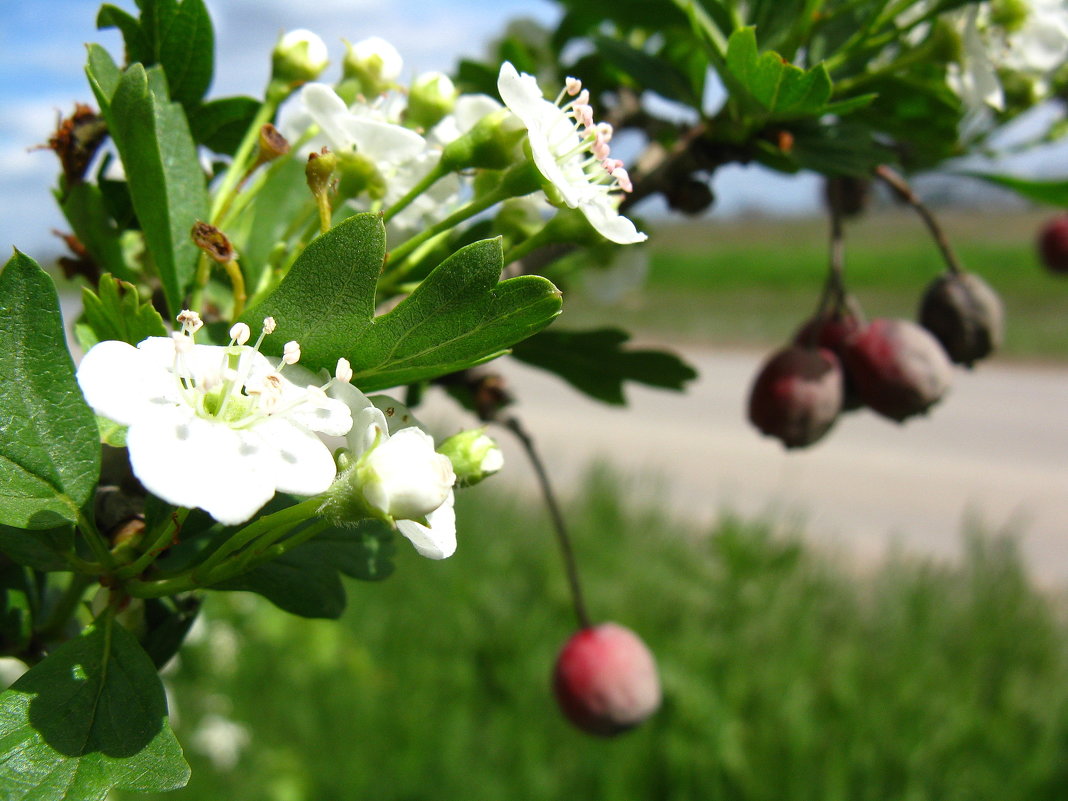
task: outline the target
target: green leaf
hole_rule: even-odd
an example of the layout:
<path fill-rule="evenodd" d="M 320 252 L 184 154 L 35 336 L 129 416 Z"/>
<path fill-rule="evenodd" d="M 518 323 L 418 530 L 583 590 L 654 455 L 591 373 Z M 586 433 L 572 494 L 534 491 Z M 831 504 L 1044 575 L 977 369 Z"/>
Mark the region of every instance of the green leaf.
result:
<path fill-rule="evenodd" d="M 261 102 L 249 97 L 230 97 L 214 100 L 203 104 L 189 111 L 189 121 L 191 132 L 196 142 L 205 145 L 215 152 L 232 156 L 239 146 L 246 131 L 259 111 Z"/>
<path fill-rule="evenodd" d="M 426 379 L 471 366 L 500 355 L 507 348 L 544 327 L 561 311 L 560 293 L 547 279 L 526 275 L 498 283 L 504 260 L 500 240 L 484 240 L 462 248 L 436 267 L 410 296 L 385 315 L 373 319 L 375 289 L 384 254 L 384 229 L 377 214 L 360 214 L 350 218 L 310 243 L 274 292 L 262 303 L 243 317 L 255 329 L 267 315 L 275 318 L 278 327 L 263 349 L 277 354 L 286 340 L 298 340 L 302 349 L 302 363 L 309 367 L 333 369 L 339 356 L 348 359 L 355 373 L 355 383 L 366 392 Z"/>
<path fill-rule="evenodd" d="M 166 20 L 161 27 L 157 44 L 157 57 L 166 74 L 171 92 L 171 98 L 189 109 L 195 107 L 206 93 L 212 81 L 214 65 L 214 34 L 210 16 L 202 0 L 184 0 Z"/>
<path fill-rule="evenodd" d="M 594 36 L 593 41 L 599 54 L 607 61 L 631 79 L 625 83 L 640 89 L 649 89 L 667 98 L 691 105 L 700 105 L 700 98 L 694 95 L 690 80 L 672 65 L 664 59 L 633 47 L 621 40 L 604 36 Z"/>
<path fill-rule="evenodd" d="M 167 721 L 166 699 L 155 666 L 133 637 L 109 617 L 83 631 L 81 635 L 59 647 L 0 696 L 0 760 L 5 768 L 0 774 L 0 797 L 8 799 L 103 801 L 112 788 L 144 792 L 160 792 L 184 787 L 190 774 L 180 746 Z"/>
<path fill-rule="evenodd" d="M 554 329 L 541 332 L 513 348 L 512 355 L 519 360 L 557 374 L 577 389 L 605 403 L 624 405 L 623 382 L 630 381 L 673 390 L 682 390 L 685 383 L 698 377 L 696 371 L 674 354 L 650 350 L 628 350 L 623 347 L 630 337 L 626 332 L 611 328 L 577 332 Z"/>
<path fill-rule="evenodd" d="M 33 260 L 16 251 L 0 275 L 0 391 L 0 524 L 37 529 L 53 528 L 65 521 L 76 521 L 80 509 L 90 500 L 100 471 L 100 449 L 94 416 L 82 397 L 74 377 L 74 367 L 66 344 L 56 291 L 52 282 Z"/>
<path fill-rule="evenodd" d="M 63 554 L 73 552 L 74 542 L 73 529 L 69 525 L 46 531 L 33 531 L 0 525 L 0 551 L 18 564 L 45 572 L 69 570 L 69 565 Z"/>
<path fill-rule="evenodd" d="M 141 27 L 140 22 L 134 17 L 125 11 L 111 4 L 103 4 L 99 10 L 96 20 L 97 29 L 118 28 L 123 36 L 127 63 L 139 62 L 144 63 L 151 63 L 154 59 L 154 50 Z"/>
<path fill-rule="evenodd" d="M 109 128 L 123 161 L 133 205 L 164 289 L 169 309 L 173 315 L 182 308 L 185 292 L 192 278 L 199 252 L 189 235 L 193 223 L 208 216 L 208 198 L 195 147 L 181 107 L 149 89 L 150 79 L 142 65 L 135 64 L 124 73 L 112 99 L 108 120 Z"/>
<path fill-rule="evenodd" d="M 112 98 L 121 80 L 122 72 L 107 51 L 99 45 L 91 44 L 88 47 L 88 58 L 85 70 L 91 87 L 104 116 L 108 117 Z"/>
<path fill-rule="evenodd" d="M 249 287 L 259 287 L 274 247 L 281 241 L 289 225 L 302 213 L 310 213 L 312 209 L 311 194 L 307 190 L 305 170 L 302 160 L 289 157 L 276 167 L 272 165 L 270 176 L 263 185 L 251 207 L 251 212 L 242 216 L 248 221 L 248 228 L 243 243 L 235 243 L 242 257 L 241 263 Z"/>
<path fill-rule="evenodd" d="M 833 88 L 829 74 L 822 63 L 806 71 L 786 62 L 779 54 L 772 51 L 759 53 L 754 27 L 737 29 L 729 38 L 726 60 L 727 78 L 757 112 L 771 119 L 783 119 L 813 116 L 823 113 L 832 94 Z"/>
<path fill-rule="evenodd" d="M 1024 197 L 1036 202 L 1055 206 L 1068 208 L 1068 179 L 1044 181 L 1022 178 L 1008 175 L 973 172 L 963 172 L 962 174 L 1011 190 Z"/>
<path fill-rule="evenodd" d="M 227 582 L 214 585 L 213 589 L 232 591 L 250 591 L 262 595 L 283 610 L 302 617 L 337 619 L 345 609 L 346 595 L 339 573 L 364 580 L 381 580 L 393 572 L 392 558 L 394 551 L 391 532 L 379 521 L 368 520 L 353 528 L 337 528 L 320 533 L 308 542 L 279 557 Z"/>
<path fill-rule="evenodd" d="M 82 296 L 84 311 L 83 321 L 93 333 L 97 341 L 118 340 L 134 345 L 151 336 L 168 336 L 162 318 L 149 301 L 141 301 L 136 287 L 132 284 L 117 280 L 109 274 L 103 274 L 100 280 L 96 292 L 87 287 L 83 287 Z"/>
<path fill-rule="evenodd" d="M 99 415 L 96 415 L 96 420 L 99 432 L 101 442 L 112 447 L 119 448 L 126 447 L 128 427 L 115 422 Z"/>
<path fill-rule="evenodd" d="M 95 263 L 104 270 L 116 273 L 128 280 L 134 278 L 123 258 L 119 229 L 113 223 L 107 211 L 104 197 L 99 187 L 89 183 L 81 183 L 69 187 L 65 193 L 57 191 L 55 195 L 63 213 L 77 237 Z"/>
<path fill-rule="evenodd" d="M 146 599 L 144 603 L 144 620 L 145 632 L 141 639 L 142 646 L 157 668 L 161 668 L 177 653 L 190 629 L 195 621 L 201 605 L 201 599 L 188 596 L 178 598 Z"/>

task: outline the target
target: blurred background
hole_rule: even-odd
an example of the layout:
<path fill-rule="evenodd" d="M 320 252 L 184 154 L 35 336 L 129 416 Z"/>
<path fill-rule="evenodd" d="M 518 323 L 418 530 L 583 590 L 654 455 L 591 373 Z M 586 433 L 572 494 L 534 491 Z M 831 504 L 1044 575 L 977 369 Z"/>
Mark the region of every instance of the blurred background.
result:
<path fill-rule="evenodd" d="M 957 370 L 955 390 L 930 416 L 899 426 L 869 415 L 846 417 L 832 436 L 811 451 L 788 454 L 745 422 L 745 398 L 759 362 L 813 311 L 828 257 L 820 178 L 732 166 L 716 172 L 714 206 L 700 218 L 679 222 L 653 203 L 636 207 L 651 240 L 624 272 L 569 289 L 561 327 L 621 326 L 635 332 L 637 344 L 675 349 L 702 375 L 685 395 L 634 388 L 626 408 L 599 405 L 548 375 L 505 359 L 499 364 L 566 500 L 593 617 L 621 622 L 640 633 L 659 658 L 665 707 L 648 725 L 615 741 L 594 741 L 568 727 L 552 707 L 548 675 L 557 650 L 573 630 L 566 585 L 532 472 L 505 431 L 506 473 L 459 498 L 459 552 L 442 564 L 421 560 L 400 544 L 395 575 L 380 584 L 349 583 L 349 609 L 340 623 L 290 618 L 255 595 L 214 593 L 187 646 L 166 672 L 174 723 L 194 770 L 189 788 L 169 797 L 197 799 L 635 798 L 752 800 L 1049 799 L 1068 797 L 1068 425 L 1068 280 L 1043 272 L 1033 245 L 1037 230 L 1051 214 L 964 178 L 922 177 L 916 185 L 938 212 L 964 263 L 996 288 L 1006 303 L 1008 325 L 1003 352 L 974 371 Z M 91 96 L 81 71 L 86 40 L 122 49 L 116 31 L 93 31 L 97 3 L 82 0 L 6 3 L 0 39 L 0 238 L 47 263 L 58 255 L 63 221 L 48 195 L 57 170 L 52 153 L 30 149 L 46 141 L 60 115 Z M 406 74 L 452 69 L 460 56 L 476 56 L 517 17 L 552 26 L 561 12 L 549 1 L 416 2 L 235 0 L 209 3 L 217 29 L 217 94 L 259 94 L 269 74 L 267 55 L 281 31 L 306 26 L 324 37 L 339 62 L 342 40 L 382 35 L 403 53 Z M 869 316 L 914 316 L 920 292 L 942 263 L 916 215 L 877 195 L 869 213 L 846 227 L 848 275 Z M 473 421 L 433 391 L 421 416 L 443 436 Z M 1068 158 L 1062 146 L 1011 163 L 1019 173 L 1065 175 Z"/>

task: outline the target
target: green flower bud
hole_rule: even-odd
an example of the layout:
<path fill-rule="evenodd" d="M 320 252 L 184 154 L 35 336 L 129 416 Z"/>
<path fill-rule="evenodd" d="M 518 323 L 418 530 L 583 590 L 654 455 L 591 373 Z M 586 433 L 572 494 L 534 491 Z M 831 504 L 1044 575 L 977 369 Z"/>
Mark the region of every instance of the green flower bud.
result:
<path fill-rule="evenodd" d="M 1029 16 L 1030 11 L 1028 2 L 1024 0 L 994 0 L 991 4 L 991 20 L 993 24 L 1002 28 L 1007 32 L 1011 33 L 1021 29 Z"/>
<path fill-rule="evenodd" d="M 484 429 L 473 429 L 461 432 L 446 439 L 438 448 L 438 452 L 448 457 L 456 477 L 456 485 L 460 487 L 471 486 L 496 473 L 504 466 L 503 454 L 496 442 L 485 433 Z"/>
<path fill-rule="evenodd" d="M 343 198 L 348 199 L 356 197 L 365 192 L 373 199 L 380 199 L 384 197 L 387 187 L 385 179 L 379 171 L 375 163 L 367 157 L 359 153 L 353 152 L 339 152 L 338 157 L 338 167 L 340 175 L 338 194 Z"/>
<path fill-rule="evenodd" d="M 308 30 L 298 29 L 289 32 L 282 36 L 272 52 L 272 81 L 290 85 L 299 84 L 314 80 L 321 74 L 328 64 L 328 54 L 326 46 L 320 37 Z"/>
<path fill-rule="evenodd" d="M 361 91 L 369 98 L 379 95 L 391 87 L 399 76 L 403 67 L 403 61 L 397 50 L 388 42 L 378 37 L 371 37 L 352 44 L 346 42 L 346 54 L 343 61 L 343 80 L 355 79 L 359 84 Z"/>
<path fill-rule="evenodd" d="M 307 183 L 313 194 L 317 197 L 323 194 L 327 191 L 331 177 L 338 165 L 338 159 L 336 155 L 324 146 L 321 151 L 309 153 L 308 159 L 305 169 Z"/>
<path fill-rule="evenodd" d="M 485 116 L 468 132 L 447 145 L 443 151 L 442 161 L 452 171 L 472 168 L 503 169 L 519 161 L 520 156 L 516 146 L 524 139 L 525 129 L 515 116 L 505 108 Z"/>
<path fill-rule="evenodd" d="M 433 71 L 417 76 L 410 86 L 405 120 L 406 124 L 428 130 L 438 123 L 444 117 L 453 110 L 458 93 L 451 79 L 442 72 Z"/>

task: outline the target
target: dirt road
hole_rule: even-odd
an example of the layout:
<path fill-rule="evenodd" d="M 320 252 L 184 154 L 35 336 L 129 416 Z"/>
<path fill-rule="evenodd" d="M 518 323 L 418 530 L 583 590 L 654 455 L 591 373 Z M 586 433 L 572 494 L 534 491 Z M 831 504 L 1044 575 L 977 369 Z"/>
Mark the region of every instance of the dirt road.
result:
<path fill-rule="evenodd" d="M 808 451 L 786 453 L 776 441 L 761 437 L 744 419 L 745 398 L 762 353 L 689 352 L 684 355 L 700 370 L 700 378 L 685 395 L 634 388 L 629 391 L 631 406 L 621 410 L 590 401 L 553 377 L 507 359 L 498 363 L 522 400 L 516 411 L 536 435 L 561 487 L 567 487 L 595 458 L 607 459 L 632 480 L 634 494 L 665 498 L 678 517 L 710 522 L 725 509 L 747 516 L 769 515 L 782 522 L 802 521 L 809 538 L 849 551 L 862 560 L 876 559 L 893 547 L 948 558 L 960 552 L 964 523 L 975 518 L 990 530 L 1006 526 L 1021 535 L 1023 553 L 1035 576 L 1046 583 L 1068 584 L 1068 369 L 986 365 L 972 372 L 959 370 L 950 396 L 928 417 L 898 426 L 864 411 L 845 417 L 824 441 Z M 533 477 L 515 446 L 508 448 L 510 480 L 533 486 Z M 443 421 L 448 406 L 436 397 L 422 416 Z"/>

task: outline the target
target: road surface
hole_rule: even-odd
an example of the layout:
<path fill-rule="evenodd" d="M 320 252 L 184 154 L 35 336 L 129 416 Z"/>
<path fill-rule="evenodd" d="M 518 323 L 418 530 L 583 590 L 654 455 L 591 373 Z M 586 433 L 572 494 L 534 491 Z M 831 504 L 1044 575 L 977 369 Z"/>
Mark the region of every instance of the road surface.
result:
<path fill-rule="evenodd" d="M 958 370 L 953 391 L 928 417 L 897 425 L 864 411 L 845 416 L 822 442 L 805 451 L 786 452 L 777 441 L 762 437 L 744 419 L 749 384 L 764 353 L 694 351 L 683 354 L 701 374 L 685 395 L 631 386 L 629 408 L 608 407 L 588 399 L 554 377 L 506 358 L 497 363 L 520 399 L 515 411 L 534 434 L 561 488 L 570 486 L 595 459 L 606 459 L 624 473 L 632 496 L 665 500 L 678 518 L 707 524 L 726 510 L 748 517 L 766 516 L 785 525 L 802 524 L 807 537 L 866 562 L 880 557 L 892 548 L 948 559 L 960 553 L 967 521 L 978 521 L 989 531 L 1006 527 L 1019 534 L 1026 562 L 1038 580 L 1051 585 L 1068 584 L 1068 369 L 987 364 L 972 371 Z M 505 480 L 534 487 L 534 476 L 505 431 L 499 433 L 509 461 Z M 455 427 L 458 415 L 444 398 L 432 396 L 422 418 Z"/>

